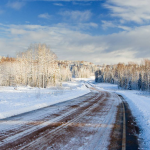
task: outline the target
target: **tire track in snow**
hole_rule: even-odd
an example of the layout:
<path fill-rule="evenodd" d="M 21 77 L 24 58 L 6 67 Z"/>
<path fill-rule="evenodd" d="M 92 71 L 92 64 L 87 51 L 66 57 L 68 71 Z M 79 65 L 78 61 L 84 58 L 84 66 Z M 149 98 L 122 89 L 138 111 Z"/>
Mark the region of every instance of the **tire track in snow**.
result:
<path fill-rule="evenodd" d="M 103 98 L 103 99 L 93 106 L 92 107 L 92 108 L 83 114 L 82 114 L 78 117 L 72 120 L 68 123 L 62 128 L 56 132 L 54 132 L 54 134 L 51 132 L 49 132 L 45 135 L 41 137 L 36 141 L 34 141 L 27 146 L 22 147 L 21 149 L 31 149 L 36 148 L 37 150 L 39 146 L 40 148 L 41 149 L 46 149 L 46 147 L 47 143 L 51 141 L 52 139 L 57 138 L 58 135 L 59 137 L 59 133 L 57 132 L 63 132 L 63 128 L 64 128 L 70 124 L 72 123 L 73 124 L 77 123 L 79 119 L 83 118 L 83 116 L 87 115 L 92 110 L 95 108 L 99 108 L 97 107 L 106 99 L 108 95 L 104 97 Z M 114 106 L 115 108 L 116 103 L 112 102 L 113 103 L 109 105 L 111 105 L 109 109 L 103 111 L 108 111 L 109 113 L 110 114 L 106 116 L 109 118 L 106 118 L 107 121 L 103 120 L 104 126 L 102 123 L 101 126 L 98 126 L 98 128 L 101 128 L 101 137 L 102 135 L 106 129 L 104 128 L 110 129 L 112 125 L 111 124 L 111 120 L 109 125 L 108 123 L 109 121 L 107 120 L 110 120 L 110 116 L 111 118 L 113 114 L 114 116 L 115 111 Z M 88 147 L 82 149 L 93 149 L 94 146 L 93 146 L 89 148 L 89 144 Z M 100 146 L 98 145 L 100 144 L 96 143 L 97 146 Z M 42 146 L 40 143 L 42 140 Z M 106 145 L 102 145 L 105 147 L 106 147 Z M 106 135 L 109 136 L 109 134 Z M 98 138 L 99 140 L 99 135 Z M 68 149 L 70 148 L 65 148 Z M 109 99 L 111 99 L 110 97 Z M 108 124 L 105 124 L 106 123 Z M 99 147 L 98 148 L 99 150 Z"/>
<path fill-rule="evenodd" d="M 14 135 L 18 133 L 20 133 L 33 127 L 40 125 L 48 120 L 49 121 L 53 119 L 54 117 L 51 116 L 54 114 L 51 111 L 49 115 L 49 111 L 52 107 L 53 110 L 53 106 L 51 107 L 43 108 L 39 110 L 34 111 L 27 113 L 23 114 L 12 117 L 11 117 L 7 119 L 0 120 L 0 125 L 3 126 L 7 125 L 11 125 L 8 129 L 4 129 L 3 134 L 3 136 L 1 132 L 0 137 L 0 141 L 4 141 L 6 138 Z M 81 101 L 81 102 L 78 100 L 78 102 L 73 105 L 75 105 L 79 107 L 75 109 L 77 109 L 87 104 L 91 101 L 92 101 L 94 97 L 93 94 L 90 95 L 91 97 L 85 100 L 85 97 L 89 94 L 85 94 L 87 95 L 81 96 Z M 32 116 L 30 119 L 24 120 L 25 117 L 31 115 L 32 113 L 34 114 L 38 111 L 40 111 L 41 113 L 40 112 L 40 117 L 36 115 L 34 115 L 40 119 L 36 120 L 38 119 L 34 120 L 33 115 Z M 71 106 L 63 108 L 63 109 L 61 108 L 60 112 L 63 111 L 63 113 L 68 112 L 69 109 L 72 109 L 72 103 Z M 45 120 L 45 109 L 48 115 L 48 116 L 46 115 L 47 120 L 46 118 Z M 43 116 L 41 116 L 41 114 L 44 112 Z M 66 103 L 67 102 L 63 102 L 62 104 Z M 73 99 L 75 101 L 77 98 Z M 95 97 L 97 95 L 96 93 Z M 57 105 L 56 107 L 58 107 Z M 59 113 L 58 111 L 57 113 Z M 1 129 L 3 129 L 2 127 Z M 42 112 L 41 111 L 42 109 Z M 39 115 L 39 112 L 38 113 Z M 56 115 L 55 117 L 56 118 Z M 49 118 L 51 119 L 48 119 Z"/>
<path fill-rule="evenodd" d="M 84 116 L 99 105 L 103 100 L 105 100 L 106 97 L 104 96 L 99 102 L 99 103 L 95 103 L 83 111 L 84 112 L 80 114 L 75 118 L 71 120 L 66 123 L 65 123 L 53 130 L 52 130 L 49 132 L 40 137 L 34 141 L 30 142 L 29 144 L 24 146 L 20 148 L 20 150 L 23 149 L 31 149 L 31 147 L 33 148 L 37 148 L 36 145 L 40 146 L 37 144 L 39 142 L 48 135 L 52 135 L 50 136 L 52 137 L 48 138 L 48 141 L 51 141 L 56 135 L 57 137 L 57 133 L 61 131 L 65 128 L 73 123 L 77 122 L 77 120 L 78 120 L 82 117 Z M 95 100 L 99 98 L 101 95 L 98 95 L 95 99 Z M 42 144 L 44 144 L 43 142 Z"/>
<path fill-rule="evenodd" d="M 45 122 L 42 124 L 41 124 L 29 129 L 17 134 L 12 136 L 5 139 L 4 140 L 3 142 L 0 142 L 0 147 L 2 147 L 7 144 L 12 143 L 19 139 L 24 137 L 27 136 L 27 135 L 39 130 L 40 129 L 41 129 L 49 125 L 50 124 L 54 123 L 52 122 L 57 122 L 67 116 L 75 112 L 76 111 L 77 111 L 76 107 L 75 109 L 73 109 L 70 111 L 56 118 L 55 118 L 52 120 Z M 89 104 L 89 103 L 93 101 L 100 96 L 101 96 L 101 93 L 99 93 L 98 96 L 95 97 L 88 102 L 83 104 L 84 105 L 79 106 L 81 107 L 79 108 L 84 107 Z"/>

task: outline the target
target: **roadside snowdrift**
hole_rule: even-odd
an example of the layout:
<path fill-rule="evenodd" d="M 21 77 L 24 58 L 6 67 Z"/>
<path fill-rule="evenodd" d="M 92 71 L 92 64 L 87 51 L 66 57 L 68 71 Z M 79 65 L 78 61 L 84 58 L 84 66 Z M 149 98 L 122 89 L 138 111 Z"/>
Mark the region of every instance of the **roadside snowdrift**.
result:
<path fill-rule="evenodd" d="M 63 83 L 62 87 L 60 88 L 53 87 L 55 88 L 42 89 L 29 87 L 18 87 L 16 91 L 14 88 L 15 87 L 0 87 L 0 119 L 1 119 L 30 111 L 41 108 L 46 107 L 53 104 L 69 100 L 80 96 L 86 94 L 90 92 L 90 91 L 84 84 L 84 82 L 79 79 L 71 82 L 67 82 Z"/>
<path fill-rule="evenodd" d="M 141 143 L 141 149 L 148 150 L 150 150 L 150 97 L 147 97 L 143 92 L 142 96 L 140 91 L 130 90 L 118 90 L 118 89 L 117 85 L 110 84 L 104 83 L 99 83 L 94 85 L 98 86 L 96 87 L 102 90 L 106 90 L 111 92 L 115 92 L 122 95 L 128 103 L 134 117 L 135 117 L 138 124 L 141 130 L 142 130 L 139 138 L 143 139 L 144 141 L 144 143 Z"/>

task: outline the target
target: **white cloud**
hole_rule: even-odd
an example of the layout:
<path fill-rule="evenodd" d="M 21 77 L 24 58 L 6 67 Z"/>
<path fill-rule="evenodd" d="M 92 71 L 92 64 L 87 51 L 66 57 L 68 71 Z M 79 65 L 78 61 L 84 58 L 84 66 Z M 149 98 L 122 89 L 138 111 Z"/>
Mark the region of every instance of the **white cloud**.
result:
<path fill-rule="evenodd" d="M 5 36 L 0 38 L 0 51 L 1 55 L 5 55 L 9 54 L 11 56 L 16 54 L 16 52 L 26 50 L 31 43 L 45 43 L 50 46 L 53 51 L 57 54 L 59 59 L 78 60 L 82 60 L 91 61 L 98 64 L 103 63 L 116 63 L 124 61 L 124 62 L 133 61 L 138 61 L 149 56 L 150 56 L 150 50 L 149 52 L 150 42 L 149 43 L 150 35 L 150 26 L 141 26 L 129 31 L 125 31 L 109 35 L 101 36 L 94 36 L 70 29 L 65 25 L 56 25 L 52 27 L 47 26 L 33 25 L 6 25 L 0 24 L 0 28 L 1 26 L 5 32 Z"/>
<path fill-rule="evenodd" d="M 92 23 L 89 23 L 90 26 L 96 28 L 98 27 L 98 24 L 94 23 L 90 22 Z"/>
<path fill-rule="evenodd" d="M 114 23 L 113 23 L 110 21 L 108 21 L 102 20 L 102 28 L 105 30 L 110 27 L 112 28 L 115 27 Z"/>
<path fill-rule="evenodd" d="M 131 30 L 131 28 L 127 26 L 118 25 L 117 27 L 127 31 Z"/>
<path fill-rule="evenodd" d="M 53 1 L 51 2 L 56 1 L 54 2 L 59 1 L 72 2 L 83 2 L 96 1 L 102 1 L 100 0 L 42 0 L 45 1 Z M 32 0 L 25 0 L 28 1 L 34 1 Z M 35 1 L 37 0 L 33 0 Z"/>
<path fill-rule="evenodd" d="M 131 30 L 131 28 L 127 26 L 120 25 L 117 23 L 113 23 L 112 21 L 108 21 L 102 20 L 102 27 L 105 31 L 107 28 L 119 28 L 127 31 Z"/>
<path fill-rule="evenodd" d="M 73 5 L 88 6 L 91 5 L 91 2 L 87 1 L 80 1 L 82 2 L 78 1 L 73 1 Z"/>
<path fill-rule="evenodd" d="M 14 34 L 18 35 L 22 35 L 26 34 L 26 30 L 22 29 L 17 29 L 13 28 L 10 30 L 12 35 L 13 34 L 16 35 Z"/>
<path fill-rule="evenodd" d="M 148 0 L 124 0 L 126 1 L 122 0 L 107 0 L 105 4 L 103 5 L 107 8 L 110 9 L 112 14 L 110 15 L 117 17 L 118 17 L 122 20 L 119 20 L 123 23 L 128 21 L 132 21 L 140 24 L 149 22 L 150 20 L 150 11 L 149 7 L 150 5 L 150 1 Z"/>
<path fill-rule="evenodd" d="M 88 10 L 84 11 L 80 11 L 76 10 L 78 11 L 66 11 L 59 13 L 61 15 L 66 18 L 68 18 L 75 21 L 80 21 L 80 22 L 89 20 L 90 19 L 92 15 L 91 11 Z"/>
<path fill-rule="evenodd" d="M 8 7 L 18 10 L 22 8 L 24 5 L 25 7 L 25 2 L 21 1 L 17 1 L 11 2 L 10 1 L 5 5 Z"/>
<path fill-rule="evenodd" d="M 61 3 L 53 3 L 53 5 L 60 6 L 65 6 Z"/>
<path fill-rule="evenodd" d="M 52 16 L 47 13 L 42 14 L 38 15 L 39 18 L 48 19 L 52 18 L 50 17 Z"/>
<path fill-rule="evenodd" d="M 87 30 L 91 28 L 97 28 L 98 26 L 98 24 L 91 22 L 87 23 L 75 23 L 71 24 L 63 23 L 59 23 L 58 22 L 57 27 L 64 28 L 64 27 L 69 29 L 72 30 L 76 30 L 80 31 L 83 30 Z"/>

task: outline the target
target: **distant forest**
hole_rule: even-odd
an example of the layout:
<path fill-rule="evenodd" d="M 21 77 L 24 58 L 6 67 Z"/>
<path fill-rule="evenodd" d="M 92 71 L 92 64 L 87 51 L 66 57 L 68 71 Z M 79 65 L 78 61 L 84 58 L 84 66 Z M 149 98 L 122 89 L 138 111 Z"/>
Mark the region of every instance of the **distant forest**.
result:
<path fill-rule="evenodd" d="M 100 67 L 100 69 L 95 72 L 95 81 L 101 83 L 106 82 L 104 83 L 108 83 L 117 84 L 119 89 L 120 88 L 131 90 L 133 89 L 135 90 L 150 91 L 150 61 L 149 59 L 145 59 L 139 64 L 137 64 L 133 62 L 127 63 L 129 64 L 119 63 L 115 65 L 104 65 Z"/>
<path fill-rule="evenodd" d="M 56 54 L 50 50 L 48 46 L 44 44 L 34 44 L 29 47 L 26 52 L 18 53 L 15 58 L 9 57 L 0 57 L 0 86 L 27 86 L 40 87 L 44 88 L 54 86 L 61 86 L 62 82 L 69 81 L 73 78 L 87 78 L 95 74 L 95 82 L 104 83 L 108 83 L 117 84 L 119 88 L 127 89 L 132 90 L 132 89 L 146 91 L 150 91 L 150 60 L 146 59 L 139 64 L 133 62 L 127 63 L 129 64 L 120 63 L 113 65 L 96 65 L 90 62 L 82 61 L 77 61 L 57 60 Z"/>
<path fill-rule="evenodd" d="M 97 66 L 92 63 L 83 61 L 65 61 L 57 60 L 57 57 L 55 53 L 51 51 L 49 47 L 47 45 L 43 44 L 34 44 L 29 47 L 27 51 L 20 53 L 19 52 L 15 58 L 9 57 L 0 57 L 0 85 L 3 86 L 21 86 L 19 85 L 25 86 L 30 85 L 28 86 L 47 88 L 45 87 L 56 86 L 61 86 L 62 81 L 70 81 L 72 77 L 85 78 L 87 78 L 94 74 L 97 69 Z"/>

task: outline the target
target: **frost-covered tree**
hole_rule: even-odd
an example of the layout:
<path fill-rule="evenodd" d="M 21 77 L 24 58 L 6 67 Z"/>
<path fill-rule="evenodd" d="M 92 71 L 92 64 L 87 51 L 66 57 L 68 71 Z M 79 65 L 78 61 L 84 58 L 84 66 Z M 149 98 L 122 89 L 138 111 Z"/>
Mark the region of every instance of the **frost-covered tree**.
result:
<path fill-rule="evenodd" d="M 60 82 L 60 78 L 59 80 L 60 74 L 60 70 L 58 66 L 58 64 L 56 60 L 57 57 L 56 57 L 55 53 L 52 52 L 49 47 L 44 44 L 34 44 L 29 47 L 27 51 L 23 52 L 18 54 L 16 58 L 8 58 L 10 57 L 2 58 L 0 62 L 1 73 L 0 71 L 1 77 L 1 85 L 6 85 L 10 86 L 11 84 L 11 79 L 17 85 L 26 85 L 42 87 L 44 88 L 48 86 L 49 85 L 54 85 L 58 82 L 56 81 Z M 3 73 L 2 71 L 3 69 Z"/>
<path fill-rule="evenodd" d="M 120 63 L 119 63 L 115 65 L 104 65 L 100 66 L 101 75 L 102 73 L 104 78 L 103 82 L 112 83 L 112 82 L 118 84 L 119 89 L 120 88 L 127 89 L 136 89 L 146 91 L 150 91 L 150 60 L 146 59 L 142 61 L 141 64 L 137 64 L 133 62 L 129 62 L 128 64 Z M 101 78 L 101 76 L 98 77 L 97 78 L 95 74 L 96 80 L 98 83 Z"/>

